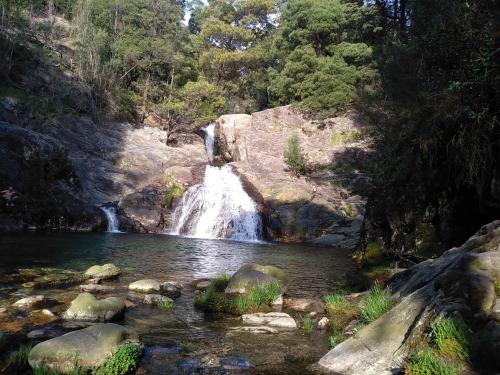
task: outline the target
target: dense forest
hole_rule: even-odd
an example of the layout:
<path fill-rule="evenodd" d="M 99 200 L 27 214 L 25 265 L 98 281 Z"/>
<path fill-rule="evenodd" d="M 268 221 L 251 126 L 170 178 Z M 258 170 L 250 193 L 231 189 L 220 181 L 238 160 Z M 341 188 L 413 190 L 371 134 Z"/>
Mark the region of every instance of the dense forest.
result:
<path fill-rule="evenodd" d="M 4 86 L 16 85 L 16 70 L 22 71 L 28 57 L 22 49 L 30 45 L 30 18 L 42 15 L 49 18 L 35 26 L 48 42 L 61 30 L 55 18 L 71 22 L 69 43 L 75 52 L 67 66 L 90 91 L 92 111 L 96 117 L 105 112 L 119 119 L 141 122 L 149 115 L 170 134 L 196 128 L 213 120 L 223 113 L 249 113 L 279 105 L 292 104 L 315 118 L 332 116 L 354 108 L 371 117 L 378 155 L 371 169 L 376 188 L 370 210 L 374 219 L 371 224 L 375 232 L 384 236 L 387 248 L 405 248 L 406 235 L 429 223 L 439 230 L 424 235 L 448 246 L 462 240 L 480 224 L 492 219 L 500 206 L 499 156 L 499 10 L 495 1 L 413 1 L 291 0 L 287 2 L 260 0 L 173 1 L 169 0 L 78 0 L 22 1 L 2 0 L 2 49 L 5 53 L 0 72 Z M 449 232 L 454 225 L 462 229 Z"/>

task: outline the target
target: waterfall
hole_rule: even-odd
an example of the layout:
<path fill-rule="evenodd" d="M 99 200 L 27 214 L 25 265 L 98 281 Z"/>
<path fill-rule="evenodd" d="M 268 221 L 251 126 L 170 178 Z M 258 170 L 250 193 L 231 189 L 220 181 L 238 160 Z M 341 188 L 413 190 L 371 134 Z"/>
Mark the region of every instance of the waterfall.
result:
<path fill-rule="evenodd" d="M 175 210 L 173 217 L 173 234 L 176 234 L 199 238 L 226 238 L 243 241 L 257 241 L 262 239 L 262 221 L 255 203 L 245 191 L 239 178 L 228 165 L 218 167 L 207 165 L 203 183 L 190 187 Z M 210 124 L 205 130 L 206 134 L 205 141 L 209 160 L 213 162 L 214 130 L 215 124 Z"/>
<path fill-rule="evenodd" d="M 114 233 L 122 233 L 119 229 L 119 223 L 116 214 L 116 208 L 113 206 L 102 206 L 100 207 L 105 214 L 107 219 L 107 232 Z"/>

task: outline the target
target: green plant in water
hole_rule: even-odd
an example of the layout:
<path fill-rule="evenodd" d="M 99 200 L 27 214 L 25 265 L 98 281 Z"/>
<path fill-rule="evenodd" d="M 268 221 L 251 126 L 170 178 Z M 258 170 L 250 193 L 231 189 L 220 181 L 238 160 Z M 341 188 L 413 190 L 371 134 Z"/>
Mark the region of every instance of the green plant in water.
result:
<path fill-rule="evenodd" d="M 456 375 L 456 370 L 452 367 L 447 364 L 440 358 L 431 350 L 427 349 L 416 353 L 411 356 L 410 357 L 405 367 L 405 374 L 412 375 Z"/>
<path fill-rule="evenodd" d="M 172 301 L 168 300 L 164 300 L 157 303 L 156 306 L 160 309 L 165 311 L 169 311 L 173 309 L 175 307 L 175 303 Z"/>
<path fill-rule="evenodd" d="M 343 330 L 334 328 L 332 331 L 330 336 L 329 337 L 329 346 L 332 350 L 335 347 L 344 340 Z"/>
<path fill-rule="evenodd" d="M 313 330 L 313 319 L 309 316 L 305 316 L 303 320 L 303 323 L 304 329 L 307 333 L 311 333 Z"/>
<path fill-rule="evenodd" d="M 328 294 L 323 297 L 325 304 L 333 308 L 337 309 L 341 309 L 347 306 L 348 302 L 344 295 L 338 294 Z"/>
<path fill-rule="evenodd" d="M 341 330 L 346 326 L 349 322 L 358 317 L 359 313 L 359 307 L 355 303 L 350 301 L 344 296 L 340 294 L 330 294 L 324 296 L 323 299 L 325 302 L 325 309 L 330 319 L 330 323 L 333 328 Z"/>
<path fill-rule="evenodd" d="M 392 308 L 395 304 L 389 297 L 389 293 L 378 284 L 375 284 L 370 290 L 363 300 L 361 304 L 361 317 L 365 323 L 369 323 L 377 319 L 386 312 Z"/>
<path fill-rule="evenodd" d="M 124 375 L 133 372 L 136 368 L 143 351 L 142 347 L 137 344 L 124 344 L 119 347 L 115 354 L 114 354 L 105 361 L 103 365 L 93 372 L 94 375 Z"/>
<path fill-rule="evenodd" d="M 9 357 L 8 364 L 10 366 L 21 367 L 27 364 L 29 354 L 32 348 L 32 344 L 22 344 L 17 350 L 11 353 Z"/>
<path fill-rule="evenodd" d="M 468 335 L 464 324 L 454 319 L 445 318 L 436 321 L 431 324 L 431 328 L 436 346 L 443 355 L 456 358 L 463 360 L 467 360 L 469 357 L 470 344 Z"/>

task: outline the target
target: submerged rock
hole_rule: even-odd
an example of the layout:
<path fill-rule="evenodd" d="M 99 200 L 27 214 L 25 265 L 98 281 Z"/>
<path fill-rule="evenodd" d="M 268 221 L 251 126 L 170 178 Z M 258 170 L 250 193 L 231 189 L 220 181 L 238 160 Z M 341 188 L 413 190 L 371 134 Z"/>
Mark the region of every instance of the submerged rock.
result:
<path fill-rule="evenodd" d="M 157 292 L 161 292 L 162 288 L 160 282 L 156 280 L 152 279 L 142 279 L 144 280 L 139 280 L 129 284 L 129 290 L 139 292 L 146 293 Z"/>
<path fill-rule="evenodd" d="M 99 300 L 90 293 L 80 293 L 76 299 L 72 301 L 70 306 L 63 316 L 66 319 L 71 319 L 91 321 L 105 321 L 113 319 L 122 313 L 125 308 L 124 298 L 118 297 L 110 297 L 100 300 Z"/>
<path fill-rule="evenodd" d="M 63 373 L 69 373 L 74 367 L 76 359 L 78 365 L 85 369 L 91 369 L 102 365 L 106 359 L 114 353 L 118 348 L 122 344 L 131 338 L 130 332 L 125 327 L 111 323 L 100 323 L 81 330 L 71 332 L 61 336 L 43 342 L 35 346 L 31 351 L 28 358 L 29 364 L 34 368 L 45 366 Z"/>
<path fill-rule="evenodd" d="M 206 289 L 210 284 L 212 280 L 213 279 L 209 279 L 205 278 L 203 279 L 199 279 L 192 282 L 192 287 L 196 290 L 200 290 L 202 291 Z"/>
<path fill-rule="evenodd" d="M 267 326 L 243 326 L 241 327 L 230 327 L 228 333 L 228 334 L 243 333 L 265 334 L 275 334 L 279 332 L 276 328 L 274 328 Z"/>
<path fill-rule="evenodd" d="M 102 292 L 102 293 L 114 291 L 115 289 L 114 287 L 96 284 L 83 284 L 85 285 L 80 285 L 80 289 L 85 292 L 93 292 L 95 293 Z"/>
<path fill-rule="evenodd" d="M 294 319 L 289 315 L 285 313 L 279 312 L 272 312 L 268 313 L 264 313 L 244 314 L 241 318 L 244 323 L 253 325 L 283 328 L 289 328 L 296 329 L 297 325 Z"/>
<path fill-rule="evenodd" d="M 110 279 L 115 278 L 119 276 L 121 272 L 120 268 L 119 268 L 113 264 L 106 264 L 102 265 L 95 265 L 89 268 L 85 271 L 85 275 L 90 278 L 105 279 Z"/>
<path fill-rule="evenodd" d="M 157 294 L 147 294 L 144 298 L 143 303 L 146 304 L 159 304 L 157 303 L 168 301 L 168 302 L 172 302 L 174 301 L 170 298 L 169 297 Z"/>
<path fill-rule="evenodd" d="M 284 306 L 289 309 L 296 311 L 303 312 L 318 312 L 320 313 L 324 311 L 325 307 L 323 301 L 317 298 L 284 298 Z"/>
<path fill-rule="evenodd" d="M 225 290 L 225 294 L 246 294 L 256 287 L 264 287 L 273 284 L 275 284 L 279 286 L 282 292 L 285 292 L 287 279 L 283 270 L 273 266 L 264 266 L 257 264 L 251 263 L 244 265 L 231 277 Z"/>
<path fill-rule="evenodd" d="M 176 298 L 180 296 L 181 294 L 181 290 L 182 286 L 177 282 L 173 281 L 168 281 L 162 284 L 162 290 L 164 294 L 171 298 Z"/>
<path fill-rule="evenodd" d="M 38 295 L 36 296 L 32 296 L 21 299 L 14 303 L 13 306 L 19 308 L 23 309 L 27 309 L 41 306 L 45 301 L 45 297 L 42 295 Z"/>

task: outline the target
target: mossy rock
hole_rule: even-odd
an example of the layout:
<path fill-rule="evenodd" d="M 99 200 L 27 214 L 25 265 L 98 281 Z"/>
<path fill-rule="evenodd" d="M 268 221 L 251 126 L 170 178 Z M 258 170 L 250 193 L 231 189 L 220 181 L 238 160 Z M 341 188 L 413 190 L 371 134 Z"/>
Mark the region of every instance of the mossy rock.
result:
<path fill-rule="evenodd" d="M 76 363 L 84 369 L 90 369 L 99 367 L 111 356 L 117 351 L 119 346 L 132 338 L 131 334 L 125 327 L 111 323 L 100 323 L 84 329 L 71 332 L 66 334 L 43 342 L 37 345 L 31 350 L 28 360 L 32 368 L 43 367 L 48 367 L 62 373 L 69 373 L 74 367 Z"/>
<path fill-rule="evenodd" d="M 118 297 L 110 297 L 100 300 L 99 300 L 93 295 L 89 293 L 80 293 L 76 299 L 72 301 L 70 307 L 64 314 L 64 319 L 72 319 L 90 321 L 108 321 L 120 315 L 125 310 L 125 303 L 124 298 Z"/>
<path fill-rule="evenodd" d="M 258 287 L 264 287 L 273 283 L 278 284 L 283 292 L 286 290 L 286 284 L 287 280 L 286 275 L 283 271 L 276 267 L 272 266 L 264 266 L 252 263 L 243 265 L 230 279 L 225 291 L 225 293 L 229 295 L 236 294 L 246 294 Z"/>

